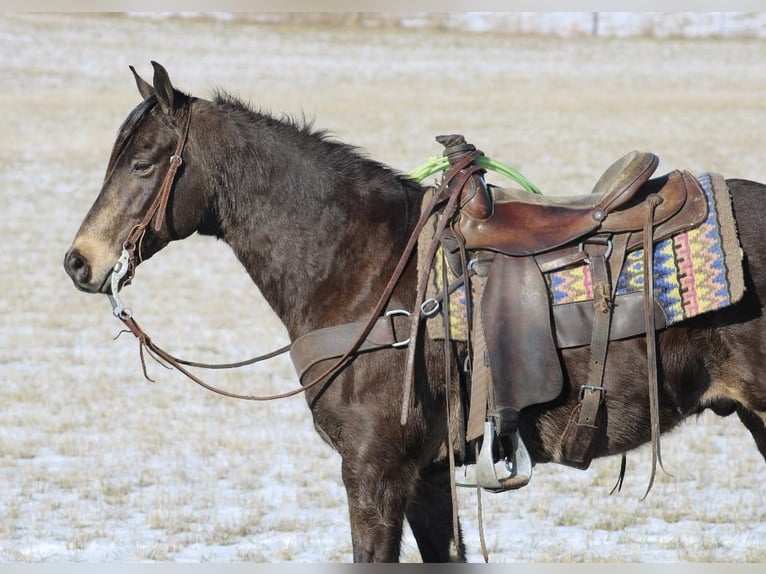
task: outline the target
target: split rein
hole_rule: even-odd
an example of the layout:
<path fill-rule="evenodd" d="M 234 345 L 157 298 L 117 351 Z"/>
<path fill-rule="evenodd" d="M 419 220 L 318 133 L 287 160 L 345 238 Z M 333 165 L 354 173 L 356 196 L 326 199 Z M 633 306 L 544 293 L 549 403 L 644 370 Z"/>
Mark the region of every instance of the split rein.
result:
<path fill-rule="evenodd" d="M 154 219 L 153 230 L 160 231 L 167 216 L 167 206 L 179 167 L 183 164 L 182 154 L 187 141 L 191 119 L 191 105 L 189 105 L 182 133 L 170 161 L 170 165 L 156 197 L 139 223 L 131 229 L 124 243 L 121 255 L 113 268 L 110 279 L 111 292 L 108 296 L 112 307 L 112 312 L 139 341 L 139 353 L 144 378 L 153 382 L 147 371 L 145 352 L 167 369 L 174 368 L 205 389 L 225 397 L 254 401 L 268 401 L 290 397 L 306 391 L 338 373 L 362 350 L 373 350 L 381 348 L 401 348 L 409 345 L 410 340 L 402 341 L 392 340 L 377 344 L 367 340 L 374 328 L 379 327 L 382 321 L 389 320 L 393 331 L 393 316 L 410 316 L 410 312 L 405 310 L 390 310 L 384 314 L 384 310 L 416 247 L 421 231 L 438 203 L 441 195 L 451 181 L 476 158 L 476 154 L 471 154 L 448 170 L 441 161 L 433 159 L 419 169 L 419 178 L 422 179 L 438 171 L 445 171 L 442 181 L 434 194 L 430 204 L 423 212 L 413 231 L 393 273 L 368 319 L 338 327 L 345 328 L 345 340 L 349 342 L 344 352 L 320 359 L 339 357 L 331 366 L 306 383 L 302 383 L 303 372 L 299 372 L 301 386 L 285 393 L 266 395 L 249 395 L 230 392 L 209 384 L 190 371 L 187 367 L 207 369 L 229 369 L 251 365 L 280 355 L 293 349 L 295 342 L 263 355 L 239 362 L 214 364 L 188 361 L 175 356 L 156 344 L 141 327 L 133 316 L 132 310 L 124 304 L 119 294 L 120 289 L 131 282 L 140 259 L 141 244 L 146 230 Z M 499 166 L 507 171 L 509 167 L 496 163 L 492 167 Z"/>
<path fill-rule="evenodd" d="M 113 313 L 139 341 L 139 351 L 143 374 L 146 379 L 153 382 L 148 375 L 144 351 L 166 368 L 175 368 L 197 384 L 213 392 L 227 397 L 251 400 L 269 400 L 297 394 L 300 390 L 282 395 L 266 396 L 250 396 L 229 392 L 210 385 L 189 371 L 186 367 L 192 367 L 208 369 L 225 369 L 242 367 L 275 357 L 286 352 L 291 348 L 287 345 L 264 355 L 236 363 L 220 364 L 199 363 L 178 358 L 155 344 L 135 320 L 131 309 L 124 304 L 119 294 L 121 287 L 128 285 L 133 279 L 140 256 L 141 243 L 147 228 L 154 218 L 153 228 L 156 232 L 161 230 L 166 214 L 170 195 L 179 168 L 183 163 L 182 155 L 188 136 L 192 112 L 189 104 L 183 130 L 170 161 L 170 166 L 155 198 L 140 222 L 132 228 L 123 245 L 122 252 L 111 273 L 110 282 L 111 291 L 108 296 L 111 304 Z"/>

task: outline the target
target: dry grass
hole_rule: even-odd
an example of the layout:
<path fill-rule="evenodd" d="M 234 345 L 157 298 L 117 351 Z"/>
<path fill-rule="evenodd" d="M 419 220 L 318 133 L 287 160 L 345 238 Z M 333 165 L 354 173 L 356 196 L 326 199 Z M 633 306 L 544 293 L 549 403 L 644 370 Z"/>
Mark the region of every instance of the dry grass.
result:
<path fill-rule="evenodd" d="M 1 286 L 0 372 L 4 403 L 0 426 L 0 561 L 147 560 L 347 561 L 352 555 L 338 458 L 316 435 L 301 397 L 262 406 L 213 397 L 156 365 L 149 366 L 157 384 L 142 381 L 134 341 L 111 339 L 119 329 L 104 299 L 76 293 L 60 267 L 62 256 L 99 187 L 115 130 L 138 99 L 127 64 L 147 75 L 150 58 L 165 63 L 177 85 L 201 97 L 220 85 L 272 111 L 306 115 L 384 162 L 407 171 L 438 151 L 433 135 L 460 131 L 490 155 L 513 164 L 548 193 L 584 193 L 617 155 L 632 149 L 653 150 L 662 157 L 661 169 L 712 170 L 765 181 L 766 43 L 755 41 L 616 40 L 523 38 L 431 32 L 257 26 L 250 22 L 162 21 L 96 16 L 11 15 L 0 18 L 0 51 L 16 55 L 0 62 L 0 126 L 0 186 L 6 247 L 0 251 Z M 618 460 L 597 461 L 588 472 L 542 466 L 524 493 L 484 497 L 487 538 L 492 561 L 764 561 L 763 461 L 738 422 L 707 417 L 664 439 L 665 459 L 673 477 L 661 476 L 648 500 L 639 503 L 648 475 L 648 452 L 632 454 L 624 493 L 607 497 L 617 474 Z M 144 327 L 171 350 L 205 359 L 240 358 L 284 343 L 285 332 L 223 244 L 193 238 L 170 248 L 144 267 L 126 296 Z M 288 360 L 279 360 L 246 373 L 212 375 L 221 386 L 253 392 L 281 392 L 297 384 Z M 460 491 L 463 520 L 472 560 L 479 560 L 474 493 Z M 417 560 L 416 543 L 408 533 L 402 557 Z"/>

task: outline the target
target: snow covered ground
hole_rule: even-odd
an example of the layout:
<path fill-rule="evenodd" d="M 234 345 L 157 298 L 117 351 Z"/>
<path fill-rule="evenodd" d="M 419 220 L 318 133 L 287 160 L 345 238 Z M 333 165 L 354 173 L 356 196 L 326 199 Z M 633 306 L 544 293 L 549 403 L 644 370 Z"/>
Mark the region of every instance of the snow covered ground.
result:
<path fill-rule="evenodd" d="M 174 373 L 150 364 L 156 384 L 143 381 L 134 340 L 111 340 L 120 328 L 104 299 L 75 292 L 61 265 L 64 252 L 98 190 L 116 129 L 138 100 L 128 64 L 150 77 L 149 59 L 163 62 L 177 86 L 203 97 L 219 86 L 276 113 L 305 114 L 346 141 L 364 147 L 373 157 L 406 171 L 439 152 L 434 135 L 459 131 L 489 154 L 514 165 L 546 192 L 585 193 L 614 158 L 632 149 L 652 150 L 661 157 L 660 171 L 681 168 L 766 181 L 766 43 L 754 38 L 677 39 L 665 38 L 519 37 L 507 34 L 461 34 L 448 30 L 309 26 L 207 18 L 152 18 L 111 15 L 3 15 L 0 24 L 0 72 L 0 192 L 4 246 L 0 254 L 0 562 L 196 561 L 323 562 L 351 560 L 351 547 L 339 458 L 316 434 L 302 397 L 266 404 L 243 403 L 210 395 Z M 661 475 L 647 501 L 640 501 L 648 480 L 648 451 L 631 453 L 624 492 L 608 496 L 618 472 L 618 459 L 599 460 L 586 472 L 552 466 L 537 467 L 532 483 L 521 492 L 483 496 L 486 536 L 491 562 L 761 562 L 766 561 L 765 463 L 739 421 L 706 415 L 664 438 L 663 457 L 672 476 Z M 245 357 L 287 342 L 283 329 L 224 245 L 193 237 L 166 250 L 146 265 L 124 296 L 155 340 L 182 354 L 212 361 Z M 257 393 L 286 391 L 297 384 L 290 363 L 280 358 L 261 368 L 213 376 L 222 387 Z M 475 493 L 461 490 L 461 512 L 471 561 L 480 561 Z M 418 560 L 414 539 L 407 533 L 402 559 Z"/>
<path fill-rule="evenodd" d="M 214 19 L 225 21 L 240 19 L 266 23 L 278 23 L 351 24 L 365 28 L 398 27 L 410 29 L 430 29 L 457 30 L 482 33 L 491 32 L 500 34 L 529 35 L 535 34 L 568 37 L 592 35 L 602 37 L 636 37 L 733 38 L 737 37 L 762 38 L 766 35 L 766 12 L 685 12 L 681 11 L 663 12 L 629 12 L 621 11 L 599 12 L 411 12 L 401 13 L 381 12 L 347 13 L 331 12 L 303 12 L 281 13 L 187 12 L 133 12 L 136 17 L 164 19 L 173 17 Z"/>

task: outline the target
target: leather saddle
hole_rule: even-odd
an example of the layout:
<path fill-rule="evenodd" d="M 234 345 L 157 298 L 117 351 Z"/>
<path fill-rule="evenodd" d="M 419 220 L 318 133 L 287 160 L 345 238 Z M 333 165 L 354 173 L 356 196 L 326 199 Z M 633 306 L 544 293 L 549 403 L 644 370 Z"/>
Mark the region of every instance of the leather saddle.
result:
<path fill-rule="evenodd" d="M 561 197 L 531 194 L 523 191 L 493 187 L 476 177 L 470 180 L 463 195 L 457 227 L 467 249 L 477 250 L 486 249 L 514 256 L 534 255 L 572 243 L 597 231 L 604 233 L 627 233 L 641 231 L 646 220 L 648 207 L 644 200 L 651 194 L 658 194 L 663 200 L 653 217 L 658 226 L 674 217 L 666 232 L 675 233 L 686 224 L 693 225 L 697 214 L 703 209 L 706 215 L 706 199 L 694 177 L 687 172 L 674 171 L 660 178 L 648 181 L 660 162 L 656 154 L 633 151 L 615 162 L 600 178 L 590 194 L 570 197 Z"/>
<path fill-rule="evenodd" d="M 561 440 L 562 463 L 587 469 L 596 443 L 605 428 L 603 374 L 609 340 L 651 332 L 664 326 L 662 311 L 654 302 L 651 276 L 653 243 L 702 224 L 708 214 L 707 198 L 696 179 L 686 171 L 676 171 L 651 179 L 660 162 L 655 154 L 633 151 L 612 164 L 600 177 L 590 194 L 568 197 L 541 195 L 486 184 L 483 170 L 474 169 L 469 178 L 459 178 L 458 205 L 440 239 L 455 274 L 463 276 L 472 294 L 472 386 L 466 434 L 467 441 L 481 439 L 481 453 L 476 460 L 491 462 L 477 472 L 479 485 L 496 492 L 525 486 L 531 475 L 531 468 L 517 468 L 516 460 L 530 461 L 518 431 L 519 412 L 526 407 L 555 400 L 563 391 L 564 379 L 558 350 L 570 346 L 591 345 L 588 382 L 579 389 L 580 401 Z M 580 304 L 552 307 L 544 273 L 577 264 L 589 265 L 596 297 Z M 645 292 L 643 300 L 615 301 L 616 283 L 627 253 L 642 247 L 645 252 Z M 437 137 L 445 147 L 444 153 L 453 165 L 477 150 L 459 135 Z M 460 264 L 469 258 L 472 275 Z M 656 359 L 648 349 L 649 362 Z M 491 460 L 499 461 L 492 469 Z"/>

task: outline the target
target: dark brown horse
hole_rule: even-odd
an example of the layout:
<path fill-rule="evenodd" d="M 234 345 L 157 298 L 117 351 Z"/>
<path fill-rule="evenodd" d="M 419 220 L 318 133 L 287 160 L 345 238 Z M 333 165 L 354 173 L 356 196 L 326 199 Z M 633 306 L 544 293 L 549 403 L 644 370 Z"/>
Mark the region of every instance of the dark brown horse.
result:
<path fill-rule="evenodd" d="M 169 168 L 168 160 L 188 126 L 188 137 L 167 206 L 162 206 L 157 226 L 149 226 L 139 248 L 142 262 L 173 241 L 198 233 L 220 238 L 231 248 L 294 339 L 315 329 L 366 319 L 392 273 L 419 216 L 424 191 L 415 182 L 300 123 L 268 116 L 221 92 L 210 101 L 191 97 L 174 89 L 163 67 L 156 64 L 153 86 L 135 77 L 144 100 L 132 111 L 119 131 L 101 192 L 83 222 L 63 263 L 76 288 L 92 293 L 110 294 L 112 269 L 130 232 L 147 212 Z M 424 561 L 464 560 L 464 542 L 453 538 L 442 343 L 421 337 L 423 349 L 416 364 L 415 405 L 405 425 L 399 424 L 406 351 L 394 348 L 359 355 L 338 373 L 306 393 L 318 433 L 340 453 L 348 503 L 355 561 L 398 561 L 404 518 L 409 522 Z M 723 416 L 736 412 L 766 458 L 766 335 L 760 295 L 766 292 L 766 270 L 762 252 L 766 243 L 766 185 L 740 180 L 728 180 L 745 257 L 747 290 L 744 299 L 736 305 L 663 330 L 658 338 L 661 430 L 667 431 L 686 418 L 709 408 Z M 612 342 L 605 373 L 609 431 L 597 445 L 597 457 L 623 453 L 647 442 L 650 436 L 646 351 L 642 338 Z M 565 389 L 557 400 L 523 410 L 519 429 L 535 462 L 562 462 L 558 442 L 586 375 L 588 347 L 564 351 Z M 410 261 L 386 309 L 410 309 L 415 301 L 416 265 Z M 458 388 L 460 352 L 457 348 L 451 392 Z M 307 372 L 307 380 L 321 371 L 319 364 Z"/>

